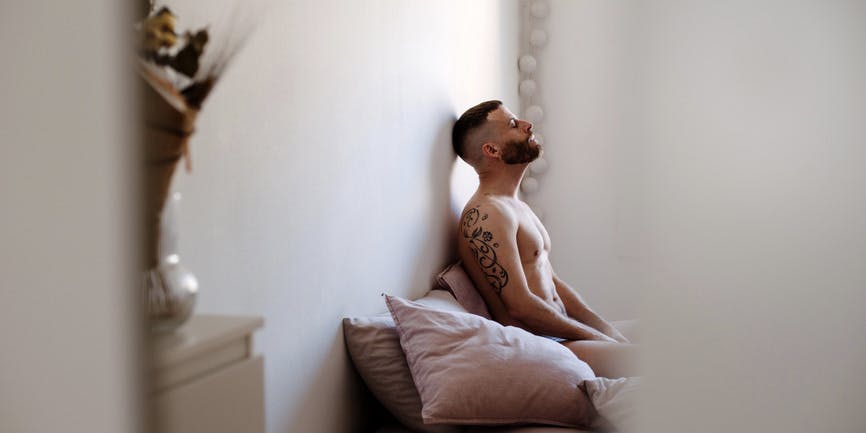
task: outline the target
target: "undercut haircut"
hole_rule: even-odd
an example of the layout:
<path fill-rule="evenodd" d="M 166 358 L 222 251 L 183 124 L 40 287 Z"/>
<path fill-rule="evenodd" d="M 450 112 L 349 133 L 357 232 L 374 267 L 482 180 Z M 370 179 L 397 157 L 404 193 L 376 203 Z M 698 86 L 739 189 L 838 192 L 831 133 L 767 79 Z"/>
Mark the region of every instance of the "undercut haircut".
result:
<path fill-rule="evenodd" d="M 454 152 L 463 159 L 466 160 L 466 142 L 467 138 L 471 132 L 485 124 L 488 114 L 503 105 L 500 100 L 491 100 L 480 103 L 469 109 L 461 115 L 454 125 L 452 132 L 452 144 Z"/>

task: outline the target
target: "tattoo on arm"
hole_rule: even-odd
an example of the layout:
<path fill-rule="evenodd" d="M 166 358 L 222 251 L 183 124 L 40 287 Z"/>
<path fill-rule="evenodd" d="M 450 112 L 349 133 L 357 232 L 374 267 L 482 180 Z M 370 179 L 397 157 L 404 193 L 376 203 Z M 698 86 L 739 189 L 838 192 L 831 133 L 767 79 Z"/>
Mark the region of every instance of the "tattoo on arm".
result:
<path fill-rule="evenodd" d="M 506 285 L 509 279 L 508 274 L 504 268 L 498 263 L 495 248 L 499 247 L 498 243 L 494 242 L 493 235 L 490 231 L 485 231 L 481 224 L 488 217 L 487 213 L 482 215 L 476 207 L 466 212 L 462 224 L 462 233 L 469 243 L 469 247 L 475 259 L 477 260 L 485 274 L 485 278 L 491 285 L 497 293 L 501 293 L 501 291 Z"/>

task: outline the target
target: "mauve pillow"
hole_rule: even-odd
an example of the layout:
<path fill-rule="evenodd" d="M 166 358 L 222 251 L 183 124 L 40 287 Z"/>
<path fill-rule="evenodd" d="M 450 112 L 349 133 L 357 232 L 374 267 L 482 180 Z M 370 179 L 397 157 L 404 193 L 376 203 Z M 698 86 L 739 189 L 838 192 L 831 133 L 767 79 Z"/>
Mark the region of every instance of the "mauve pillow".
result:
<path fill-rule="evenodd" d="M 447 268 L 437 275 L 436 280 L 438 284 L 442 289 L 449 290 L 463 307 L 469 312 L 483 317 L 487 319 L 492 319 L 485 302 L 479 293 L 468 275 L 465 271 L 460 261 L 459 261 L 447 267 Z"/>
<path fill-rule="evenodd" d="M 349 354 L 358 372 L 370 390 L 388 411 L 405 426 L 416 432 L 425 433 L 456 433 L 463 430 L 459 427 L 447 425 L 424 425 L 421 415 L 422 404 L 403 353 L 393 319 L 388 313 L 374 316 L 343 318 L 344 337 Z M 442 290 L 433 290 L 417 301 L 432 308 L 452 311 L 465 312 L 449 292 Z"/>
<path fill-rule="evenodd" d="M 386 302 L 396 323 L 400 341 L 423 406 L 422 417 L 426 424 L 458 424 L 493 425 L 517 423 L 536 423 L 583 427 L 592 426 L 596 413 L 586 395 L 578 386 L 582 381 L 596 377 L 590 367 L 562 345 L 515 327 L 507 327 L 472 314 L 440 311 L 399 298 L 386 295 Z"/>

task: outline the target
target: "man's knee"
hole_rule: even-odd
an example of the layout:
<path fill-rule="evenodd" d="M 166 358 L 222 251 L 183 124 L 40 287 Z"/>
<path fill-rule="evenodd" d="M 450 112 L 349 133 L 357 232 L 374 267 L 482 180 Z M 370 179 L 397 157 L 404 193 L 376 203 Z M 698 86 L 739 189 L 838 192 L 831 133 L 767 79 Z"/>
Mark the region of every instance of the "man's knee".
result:
<path fill-rule="evenodd" d="M 615 343 L 587 340 L 580 341 L 569 341 L 561 343 L 567 348 L 573 352 L 577 357 L 587 363 L 598 376 L 613 378 L 637 375 L 637 345 L 626 343 Z"/>

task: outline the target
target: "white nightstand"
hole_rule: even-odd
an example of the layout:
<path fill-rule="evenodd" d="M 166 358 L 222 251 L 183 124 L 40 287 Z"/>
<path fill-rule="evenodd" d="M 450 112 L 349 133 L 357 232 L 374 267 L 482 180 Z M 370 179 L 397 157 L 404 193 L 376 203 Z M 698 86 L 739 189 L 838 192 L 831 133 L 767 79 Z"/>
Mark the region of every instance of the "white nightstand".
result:
<path fill-rule="evenodd" d="M 263 357 L 252 353 L 252 333 L 263 326 L 263 318 L 257 317 L 210 315 L 195 315 L 189 321 L 172 333 L 155 335 L 151 341 L 154 358 L 152 376 L 152 402 L 156 417 L 155 430 L 162 432 L 263 432 L 265 428 L 264 406 Z"/>

